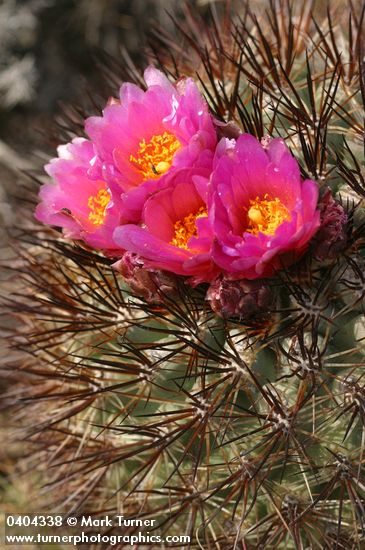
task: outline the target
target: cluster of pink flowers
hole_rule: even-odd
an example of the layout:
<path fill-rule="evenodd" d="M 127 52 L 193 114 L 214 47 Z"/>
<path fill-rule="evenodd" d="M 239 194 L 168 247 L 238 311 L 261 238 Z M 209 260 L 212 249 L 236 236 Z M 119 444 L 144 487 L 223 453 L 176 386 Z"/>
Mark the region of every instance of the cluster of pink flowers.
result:
<path fill-rule="evenodd" d="M 252 135 L 242 134 L 236 139 L 223 138 L 218 142 L 216 123 L 194 81 L 189 78 L 179 80 L 174 86 L 160 71 L 150 67 L 145 71 L 146 91 L 130 83 L 122 84 L 119 100 L 110 99 L 102 115 L 86 119 L 85 129 L 89 139 L 77 138 L 70 143 L 59 147 L 58 154 L 45 168 L 53 181 L 42 186 L 36 216 L 42 222 L 62 228 L 66 237 L 82 240 L 90 246 L 101 250 L 113 257 L 122 258 L 127 253 L 136 257 L 145 270 L 160 270 L 187 277 L 192 285 L 224 279 L 231 280 L 250 280 L 266 278 L 294 262 L 302 255 L 321 223 L 317 184 L 309 179 L 302 182 L 298 164 L 281 138 L 274 138 L 261 143 Z"/>

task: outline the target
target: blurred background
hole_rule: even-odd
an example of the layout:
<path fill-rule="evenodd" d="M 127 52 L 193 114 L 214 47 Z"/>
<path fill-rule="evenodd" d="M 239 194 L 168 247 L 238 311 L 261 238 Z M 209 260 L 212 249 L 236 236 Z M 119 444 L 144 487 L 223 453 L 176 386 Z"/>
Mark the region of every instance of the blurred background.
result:
<path fill-rule="evenodd" d="M 60 102 L 76 103 L 81 101 L 87 87 L 90 92 L 100 84 L 100 73 L 94 58 L 101 49 L 118 59 L 125 49 L 137 63 L 143 58 L 143 50 L 146 43 L 146 31 L 158 21 L 165 29 L 173 26 L 167 12 L 178 16 L 182 3 L 177 0 L 1 0 L 0 7 L 0 137 L 18 152 L 22 152 L 40 144 L 38 130 L 45 127 L 58 111 Z M 194 1 L 189 3 L 203 7 L 204 3 Z"/>

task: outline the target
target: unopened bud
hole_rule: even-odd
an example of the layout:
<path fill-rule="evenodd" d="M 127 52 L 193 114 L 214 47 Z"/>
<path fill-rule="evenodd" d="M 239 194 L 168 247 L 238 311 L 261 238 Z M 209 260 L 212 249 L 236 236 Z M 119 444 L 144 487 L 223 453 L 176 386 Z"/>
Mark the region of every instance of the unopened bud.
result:
<path fill-rule="evenodd" d="M 135 294 L 145 299 L 146 301 L 158 303 L 163 301 L 164 296 L 171 294 L 176 290 L 176 279 L 171 275 L 162 271 L 146 269 L 144 265 L 144 260 L 136 254 L 126 251 L 120 260 L 113 264 L 113 268 L 120 272 L 128 285 Z"/>
<path fill-rule="evenodd" d="M 340 203 L 334 198 L 330 189 L 327 189 L 321 199 L 319 205 L 321 212 L 321 225 L 313 240 L 313 254 L 316 260 L 323 261 L 327 259 L 332 260 L 336 257 L 338 253 L 346 247 L 347 241 L 346 226 L 348 219 L 346 212 Z"/>
<path fill-rule="evenodd" d="M 207 299 L 209 300 L 212 310 L 218 315 L 224 318 L 237 317 L 243 320 L 252 318 L 269 310 L 273 304 L 273 296 L 270 288 L 261 281 L 240 280 L 234 281 L 223 278 L 218 278 L 210 286 L 207 293 Z"/>

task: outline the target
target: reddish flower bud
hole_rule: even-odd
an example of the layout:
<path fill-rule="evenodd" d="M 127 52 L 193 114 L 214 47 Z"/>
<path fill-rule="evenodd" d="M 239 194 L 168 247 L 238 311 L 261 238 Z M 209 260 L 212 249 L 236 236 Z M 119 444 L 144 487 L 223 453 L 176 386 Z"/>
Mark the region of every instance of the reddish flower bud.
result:
<path fill-rule="evenodd" d="M 144 262 L 142 258 L 136 254 L 129 252 L 125 252 L 121 259 L 113 264 L 114 269 L 120 272 L 128 285 L 135 294 L 142 297 L 149 302 L 159 302 L 163 301 L 164 296 L 173 293 L 176 289 L 176 279 L 171 275 L 162 271 L 147 269 L 144 266 Z"/>
<path fill-rule="evenodd" d="M 319 204 L 321 215 L 321 225 L 313 241 L 313 254 L 316 260 L 323 261 L 327 259 L 333 260 L 339 252 L 345 248 L 347 241 L 346 226 L 348 219 L 346 212 L 340 203 L 334 199 L 330 189 L 327 189 L 321 199 Z"/>
<path fill-rule="evenodd" d="M 210 286 L 207 293 L 207 298 L 213 311 L 218 315 L 224 318 L 235 317 L 242 319 L 249 319 L 265 311 L 267 312 L 273 304 L 273 296 L 270 288 L 261 281 L 257 280 L 252 281 L 248 280 L 238 280 L 234 281 L 223 278 L 224 279 L 217 278 Z"/>

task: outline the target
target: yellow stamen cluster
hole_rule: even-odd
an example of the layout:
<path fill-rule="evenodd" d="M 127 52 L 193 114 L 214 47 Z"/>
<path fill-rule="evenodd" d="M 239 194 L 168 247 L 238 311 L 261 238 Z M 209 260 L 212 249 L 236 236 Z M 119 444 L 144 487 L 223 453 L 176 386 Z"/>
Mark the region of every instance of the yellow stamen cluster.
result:
<path fill-rule="evenodd" d="M 174 238 L 169 243 L 182 249 L 188 249 L 188 242 L 190 238 L 197 235 L 196 219 L 207 216 L 207 211 L 205 207 L 201 207 L 195 214 L 191 213 L 183 218 L 183 220 L 178 220 L 174 225 L 175 234 Z"/>
<path fill-rule="evenodd" d="M 106 213 L 106 209 L 110 201 L 110 196 L 109 192 L 105 189 L 100 189 L 96 196 L 90 196 L 88 200 L 88 205 L 90 212 L 88 218 L 94 225 L 103 225 Z"/>
<path fill-rule="evenodd" d="M 256 235 L 260 232 L 269 235 L 273 235 L 280 224 L 291 219 L 290 213 L 286 206 L 281 202 L 279 198 L 270 199 L 266 193 L 263 200 L 256 196 L 256 199 L 250 201 L 250 207 L 248 211 L 248 225 L 246 231 Z"/>
<path fill-rule="evenodd" d="M 139 142 L 139 147 L 136 156 L 130 155 L 129 161 L 138 169 L 142 172 L 144 180 L 151 179 L 157 179 L 169 169 L 172 163 L 173 157 L 181 145 L 174 135 L 166 131 L 160 135 L 154 135 L 147 143 L 145 139 Z"/>

